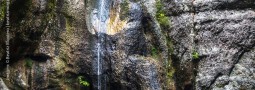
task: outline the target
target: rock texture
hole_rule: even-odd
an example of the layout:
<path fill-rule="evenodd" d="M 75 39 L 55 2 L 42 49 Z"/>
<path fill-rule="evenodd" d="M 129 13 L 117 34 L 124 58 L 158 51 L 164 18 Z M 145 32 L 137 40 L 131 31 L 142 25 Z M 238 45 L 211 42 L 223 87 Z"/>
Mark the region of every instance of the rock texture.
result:
<path fill-rule="evenodd" d="M 90 67 L 92 59 L 91 45 L 89 43 L 93 38 L 92 34 L 87 31 L 86 22 L 86 10 L 84 1 L 76 0 L 75 2 L 66 0 L 65 1 L 47 0 L 33 0 L 21 1 L 15 0 L 11 2 L 10 11 L 11 14 L 10 17 L 11 28 L 10 32 L 11 38 L 10 42 L 11 50 L 10 74 L 9 79 L 7 86 L 11 89 L 39 90 L 48 89 L 75 89 L 73 88 L 82 89 L 88 89 L 93 87 L 85 87 L 79 84 L 78 76 L 83 76 L 90 82 L 91 82 L 89 75 L 92 67 Z M 1 62 L 1 70 L 3 73 L 0 77 L 5 77 L 4 80 L 6 80 L 5 67 L 5 57 L 3 55 Z M 0 40 L 1 44 L 1 48 L 5 48 L 5 27 L 1 27 L 1 32 L 3 39 Z M 4 51 L 0 53 L 4 55 Z"/>
<path fill-rule="evenodd" d="M 124 13 L 126 17 L 125 17 L 123 21 L 128 21 L 124 25 L 123 29 L 117 30 L 116 34 L 112 35 L 107 34 L 100 38 L 104 38 L 102 50 L 101 50 L 103 62 L 103 71 L 102 78 L 104 79 L 102 84 L 108 83 L 109 85 L 103 88 L 108 88 L 113 89 L 117 88 L 122 90 L 126 90 L 130 89 L 135 90 L 158 90 L 167 89 L 166 80 L 163 79 L 166 78 L 166 74 L 164 64 L 164 59 L 167 59 L 167 56 L 163 56 L 166 50 L 160 51 L 156 54 L 158 55 L 162 54 L 162 58 L 153 58 L 150 51 L 154 43 L 156 47 L 161 49 L 165 44 L 159 41 L 157 46 L 152 40 L 164 37 L 157 33 L 162 33 L 159 27 L 157 22 L 153 21 L 154 17 L 152 16 L 150 12 L 146 12 L 148 8 L 141 7 L 145 3 L 140 1 L 136 2 L 127 0 L 125 4 L 129 7 L 123 7 L 125 8 L 115 7 L 119 4 L 122 5 L 125 1 L 121 3 L 113 1 L 117 5 L 115 6 L 111 6 L 113 12 L 115 8 L 119 8 L 123 10 L 127 8 L 127 11 L 118 13 Z M 157 25 L 153 24 L 151 26 L 145 27 L 143 26 L 150 23 L 156 23 Z M 96 63 L 96 48 L 95 50 L 94 62 Z M 146 20 L 148 22 L 143 22 L 148 16 L 150 19 Z M 151 4 L 155 5 L 155 1 Z M 110 19 L 113 19 L 110 15 Z M 154 33 L 156 35 L 150 35 Z M 93 22 L 90 23 L 93 24 Z M 119 16 L 122 17 L 124 16 Z M 96 86 L 97 82 L 95 85 Z M 101 85 L 104 86 L 106 85 Z"/>
<path fill-rule="evenodd" d="M 47 89 L 60 90 L 96 90 L 99 88 L 107 90 L 209 90 L 255 90 L 255 1 L 253 0 L 101 0 L 16 0 L 12 0 L 10 4 L 10 33 L 11 37 L 10 42 L 10 54 L 11 60 L 8 68 L 5 61 L 6 53 L 6 48 L 5 44 L 6 36 L 5 25 L 6 21 L 4 13 L 5 9 L 5 0 L 0 0 L 0 87 L 1 90 L 43 90 Z M 103 4 L 104 13 L 104 22 L 102 28 L 98 23 L 101 10 L 98 7 Z M 99 58 L 102 62 L 99 67 L 102 71 L 99 76 L 97 72 L 98 66 L 97 61 Z M 81 83 L 87 81 L 90 86 L 85 86 Z M 99 27 L 106 30 L 102 34 Z M 99 41 L 101 46 L 99 51 L 98 46 Z M 78 77 L 82 77 L 81 81 Z"/>
<path fill-rule="evenodd" d="M 0 79 L 0 89 L 3 90 L 9 90 L 8 87 L 7 87 L 1 77 Z"/>
<path fill-rule="evenodd" d="M 185 0 L 179 1 L 175 0 L 164 0 L 166 8 L 171 12 L 168 13 L 171 18 L 172 25 L 172 29 L 169 35 L 171 36 L 174 43 L 174 52 L 173 57 L 180 61 L 175 61 L 181 64 L 177 67 L 183 68 L 185 74 L 180 74 L 176 73 L 177 79 L 184 80 L 176 83 L 180 86 L 177 88 L 183 89 L 186 87 L 186 83 L 190 81 L 193 82 L 193 89 L 200 90 L 208 89 L 219 90 L 236 90 L 241 89 L 250 90 L 254 89 L 254 71 L 254 55 L 255 37 L 255 22 L 254 24 L 255 16 L 254 8 L 255 2 L 252 0 L 230 0 L 226 1 L 222 0 Z M 194 50 L 199 53 L 199 60 L 193 60 L 191 54 Z M 193 30 L 195 34 L 193 41 L 191 33 Z M 189 70 L 190 67 L 186 66 L 191 66 L 194 70 Z M 193 50 L 191 50 L 190 46 L 194 46 Z M 182 76 L 188 79 L 178 78 Z"/>
<path fill-rule="evenodd" d="M 12 27 L 10 32 L 11 36 L 11 59 L 10 66 L 8 69 L 10 72 L 9 81 L 6 74 L 5 52 L 5 26 L 1 27 L 1 37 L 0 41 L 1 45 L 0 51 L 1 61 L 1 76 L 7 84 L 10 89 L 40 90 L 49 89 L 72 89 L 87 89 L 92 90 L 98 88 L 98 78 L 96 72 L 98 54 L 97 45 L 98 40 L 101 40 L 102 48 L 100 51 L 102 63 L 102 74 L 100 75 L 101 81 L 101 88 L 110 89 L 117 89 L 126 90 L 130 89 L 135 90 L 161 90 L 169 88 L 166 82 L 166 74 L 165 61 L 169 59 L 166 45 L 165 40 L 158 22 L 155 18 L 156 8 L 154 0 L 148 1 L 134 1 L 130 0 L 116 1 L 104 1 L 109 14 L 108 31 L 99 37 L 96 28 L 98 28 L 93 21 L 93 14 L 97 14 L 93 10 L 99 3 L 99 1 L 89 0 L 77 0 L 73 1 L 67 0 L 31 0 L 23 1 L 13 0 L 10 7 L 11 17 L 10 23 Z M 82 86 L 77 78 L 82 75 L 86 81 L 91 84 L 89 87 Z M 153 47 L 155 49 L 153 54 L 158 57 L 153 57 L 151 51 Z M 148 7 L 153 6 L 152 9 Z M 158 39 L 160 41 L 153 41 Z M 118 23 L 123 23 L 119 25 Z"/>

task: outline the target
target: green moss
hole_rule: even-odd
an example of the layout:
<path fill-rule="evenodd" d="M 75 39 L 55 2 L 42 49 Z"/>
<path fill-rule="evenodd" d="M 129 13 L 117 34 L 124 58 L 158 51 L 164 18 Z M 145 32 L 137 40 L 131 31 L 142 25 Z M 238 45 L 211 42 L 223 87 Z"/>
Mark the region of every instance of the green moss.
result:
<path fill-rule="evenodd" d="M 226 85 L 222 84 L 216 84 L 216 87 L 221 88 L 222 88 Z"/>
<path fill-rule="evenodd" d="M 25 64 L 26 67 L 31 68 L 32 68 L 33 62 L 30 58 L 28 58 L 26 59 L 25 60 L 26 63 Z"/>
<path fill-rule="evenodd" d="M 47 4 L 47 8 L 48 12 L 54 12 L 56 8 L 56 0 L 49 0 Z"/>
<path fill-rule="evenodd" d="M 174 86 L 175 82 L 174 77 L 176 69 L 175 71 L 175 69 L 172 65 L 172 63 L 171 61 L 168 65 L 167 70 L 167 79 L 166 77 L 167 81 L 167 84 L 170 86 L 167 88 L 173 88 L 175 85 Z"/>
<path fill-rule="evenodd" d="M 156 5 L 157 10 L 156 14 L 156 18 L 161 26 L 164 27 L 168 27 L 170 25 L 169 21 L 169 17 L 166 16 L 166 12 L 164 11 L 163 6 L 160 0 L 157 0 Z"/>
<path fill-rule="evenodd" d="M 166 36 L 167 43 L 168 49 L 168 54 L 169 58 L 168 61 L 166 69 L 167 67 L 167 75 L 168 79 L 171 79 L 172 81 L 175 72 L 175 68 L 173 67 L 172 60 L 171 56 L 173 52 L 173 44 L 170 38 Z"/>
<path fill-rule="evenodd" d="M 175 70 L 173 69 L 172 69 L 168 71 L 167 74 L 168 78 L 173 78 Z"/>
<path fill-rule="evenodd" d="M 72 29 L 72 25 L 73 21 L 72 18 L 67 17 L 65 18 L 66 20 L 66 29 L 68 33 L 71 33 Z"/>
<path fill-rule="evenodd" d="M 71 31 L 71 25 L 68 19 L 66 19 L 66 29 L 67 31 Z"/>
<path fill-rule="evenodd" d="M 56 18 L 56 12 L 55 14 L 56 10 L 56 5 L 57 7 L 56 2 L 56 0 L 49 0 L 46 6 L 47 6 L 46 9 L 46 15 L 45 13 L 46 17 L 46 20 L 50 20 L 54 18 L 55 16 Z"/>
<path fill-rule="evenodd" d="M 153 58 L 158 59 L 159 57 L 159 51 L 154 45 L 151 49 L 151 54 Z"/>
<path fill-rule="evenodd" d="M 6 4 L 5 0 L 1 2 L 0 3 L 0 21 L 4 20 L 5 13 L 6 9 Z"/>
<path fill-rule="evenodd" d="M 60 59 L 61 59 L 66 62 L 68 62 L 68 58 L 66 54 L 60 54 Z"/>
<path fill-rule="evenodd" d="M 78 76 L 79 83 L 82 85 L 86 87 L 90 86 L 89 82 L 83 79 L 85 78 L 82 76 Z"/>
<path fill-rule="evenodd" d="M 168 48 L 169 54 L 170 55 L 174 52 L 172 40 L 168 37 L 166 35 L 166 40 Z"/>
<path fill-rule="evenodd" d="M 171 57 L 174 51 L 174 47 L 173 49 L 174 46 L 172 41 L 169 35 L 168 34 L 168 30 L 169 29 L 165 30 L 162 31 L 165 38 L 168 51 L 168 59 L 166 63 L 165 61 L 166 65 L 166 69 L 167 81 L 168 86 L 167 87 L 168 89 L 176 87 L 175 86 L 175 82 L 174 78 L 175 72 L 176 72 L 175 67 L 174 68 L 172 61 L 173 63 L 172 57 Z"/>
<path fill-rule="evenodd" d="M 55 61 L 54 70 L 56 71 L 55 74 L 57 75 L 61 75 L 65 73 L 67 71 L 65 69 L 67 64 L 65 63 L 67 62 L 63 61 L 60 57 L 58 57 L 53 60 Z"/>
<path fill-rule="evenodd" d="M 129 10 L 129 5 L 128 0 L 124 0 L 120 5 L 121 9 L 120 12 L 121 10 L 120 15 L 120 19 L 123 20 L 128 16 Z"/>

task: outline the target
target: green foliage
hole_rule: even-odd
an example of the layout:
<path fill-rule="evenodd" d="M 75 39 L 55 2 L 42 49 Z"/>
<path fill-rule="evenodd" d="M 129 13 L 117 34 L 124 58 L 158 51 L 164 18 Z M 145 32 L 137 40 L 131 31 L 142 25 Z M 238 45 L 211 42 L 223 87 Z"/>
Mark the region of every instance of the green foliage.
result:
<path fill-rule="evenodd" d="M 166 40 L 168 48 L 168 50 L 170 55 L 174 52 L 173 45 L 172 41 L 170 37 L 166 36 Z"/>
<path fill-rule="evenodd" d="M 161 26 L 166 27 L 168 27 L 170 25 L 169 20 L 170 19 L 166 16 L 166 12 L 165 12 L 162 4 L 160 0 L 157 0 L 156 5 L 157 10 L 156 14 L 156 18 Z"/>
<path fill-rule="evenodd" d="M 123 20 L 128 16 L 129 9 L 129 5 L 128 0 L 124 0 L 120 5 L 121 9 L 120 15 L 120 19 Z"/>
<path fill-rule="evenodd" d="M 90 86 L 89 81 L 88 83 L 85 79 L 84 81 L 84 77 L 82 76 L 78 76 L 79 83 L 84 86 L 86 87 Z"/>
<path fill-rule="evenodd" d="M 46 21 L 47 20 L 53 19 L 56 15 L 55 13 L 56 9 L 56 5 L 57 7 L 56 2 L 55 0 L 50 0 L 47 4 L 46 11 L 47 9 L 46 15 L 45 13 L 46 17 Z"/>
<path fill-rule="evenodd" d="M 24 61 L 26 62 L 25 65 L 26 67 L 31 68 L 32 68 L 33 62 L 30 58 L 28 58 Z"/>
<path fill-rule="evenodd" d="M 169 78 L 173 78 L 175 70 L 172 68 L 170 68 L 172 69 L 167 72 L 167 77 Z"/>
<path fill-rule="evenodd" d="M 56 5 L 56 1 L 54 0 L 50 0 L 47 4 L 47 8 L 48 12 L 53 12 L 55 9 Z"/>
<path fill-rule="evenodd" d="M 193 60 L 194 59 L 199 59 L 199 53 L 195 51 L 192 53 Z"/>
<path fill-rule="evenodd" d="M 6 3 L 5 0 L 3 1 L 1 1 L 0 4 L 0 20 L 1 22 L 4 18 L 5 14 Z"/>
<path fill-rule="evenodd" d="M 151 54 L 153 58 L 157 59 L 159 54 L 157 49 L 155 49 L 157 48 L 153 46 L 151 50 Z"/>

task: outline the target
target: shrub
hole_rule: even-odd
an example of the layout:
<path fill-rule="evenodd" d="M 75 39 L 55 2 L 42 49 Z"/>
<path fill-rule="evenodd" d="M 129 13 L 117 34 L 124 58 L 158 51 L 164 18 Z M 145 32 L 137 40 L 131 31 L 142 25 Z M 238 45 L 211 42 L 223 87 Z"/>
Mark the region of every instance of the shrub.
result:
<path fill-rule="evenodd" d="M 88 83 L 85 79 L 84 81 L 84 77 L 82 76 L 78 76 L 79 83 L 84 86 L 86 87 L 90 86 L 89 81 Z"/>
<path fill-rule="evenodd" d="M 199 57 L 199 53 L 195 51 L 192 53 L 193 60 L 194 59 L 198 59 Z"/>
<path fill-rule="evenodd" d="M 33 62 L 30 58 L 28 58 L 24 61 L 26 62 L 25 65 L 26 67 L 31 68 L 32 68 Z"/>
<path fill-rule="evenodd" d="M 124 0 L 120 5 L 121 10 L 120 15 L 120 19 L 123 20 L 128 17 L 129 9 L 129 5 L 128 0 Z"/>
<path fill-rule="evenodd" d="M 6 6 L 6 2 L 4 1 L 0 1 L 0 21 L 4 20 L 5 13 L 6 9 L 5 11 Z"/>
<path fill-rule="evenodd" d="M 156 14 L 156 18 L 161 26 L 166 27 L 168 27 L 170 25 L 169 20 L 169 19 L 166 15 L 166 13 L 163 8 L 163 6 L 160 0 L 157 0 L 156 5 L 157 10 Z"/>
<path fill-rule="evenodd" d="M 158 50 L 154 45 L 151 49 L 151 54 L 154 59 L 158 59 L 159 55 L 158 57 L 159 53 Z"/>

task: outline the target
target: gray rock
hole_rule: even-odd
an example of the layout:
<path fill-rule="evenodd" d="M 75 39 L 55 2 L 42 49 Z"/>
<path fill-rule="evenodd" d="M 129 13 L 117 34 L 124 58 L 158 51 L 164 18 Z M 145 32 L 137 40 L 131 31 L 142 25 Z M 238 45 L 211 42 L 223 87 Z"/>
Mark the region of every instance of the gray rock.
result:
<path fill-rule="evenodd" d="M 255 61 L 254 56 L 255 50 L 254 49 L 250 51 L 243 54 L 243 55 L 240 59 L 238 63 L 236 64 L 235 65 L 232 70 L 231 74 L 229 76 L 229 82 L 224 88 L 231 90 L 235 90 L 242 89 L 250 90 L 255 89 Z"/>
<path fill-rule="evenodd" d="M 24 9 L 24 14 L 19 14 L 22 12 L 12 12 L 12 19 L 13 27 L 11 31 L 12 57 L 10 69 L 10 76 L 14 82 L 6 82 L 15 88 L 32 89 L 97 89 L 100 82 L 101 88 L 126 90 L 164 90 L 168 89 L 187 90 L 208 90 L 237 90 L 242 89 L 251 90 L 255 89 L 255 64 L 255 53 L 254 49 L 255 43 L 255 4 L 254 0 L 161 0 L 163 7 L 166 11 L 166 16 L 170 18 L 171 24 L 169 28 L 160 27 L 159 21 L 156 20 L 157 9 L 156 2 L 159 0 L 105 0 L 102 14 L 101 29 L 107 30 L 107 24 L 111 23 L 112 18 L 117 21 L 115 17 L 124 12 L 124 17 L 119 20 L 124 22 L 123 27 L 118 23 L 120 30 L 110 34 L 103 32 L 99 34 L 97 30 L 100 10 L 96 9 L 100 4 L 98 0 L 55 0 L 51 2 L 48 0 L 32 0 L 22 2 L 23 1 L 13 0 L 13 9 L 17 8 Z M 41 62 L 34 60 L 30 61 L 26 59 L 34 59 L 25 56 L 35 54 L 39 53 L 51 57 Z M 169 69 L 169 65 L 174 69 L 173 74 L 170 78 L 174 84 L 170 89 L 167 81 L 170 77 L 166 77 Z M 82 86 L 77 80 L 77 76 L 83 76 L 85 80 L 89 82 L 91 86 L 87 87 Z M 0 78 L 0 89 L 8 89 L 2 79 Z M 0 59 L 4 57 L 4 47 L 0 47 Z M 173 47 L 173 52 L 169 52 L 169 40 Z M 13 76 L 17 69 L 23 75 Z M 0 38 L 0 46 L 4 46 L 5 40 Z M 199 54 L 197 59 L 191 54 L 196 51 Z M 99 76 L 97 74 L 98 67 L 102 69 Z M 103 62 L 99 65 L 96 63 L 99 58 Z M 99 52 L 97 46 L 100 41 L 101 48 Z M 0 36 L 5 36 L 2 29 Z M 53 7 L 49 7 L 48 3 L 53 4 Z M 173 63 L 168 65 L 168 60 Z M 121 6 L 123 2 L 126 7 Z M 0 60 L 0 64 L 4 61 Z M 0 68 L 4 68 L 3 64 Z M 1 26 L 3 21 L 0 21 Z M 0 77 L 3 77 L 2 72 Z"/>
<path fill-rule="evenodd" d="M 198 90 L 209 89 L 216 89 L 214 90 L 223 89 L 231 90 L 242 89 L 247 89 L 249 90 L 254 89 L 254 80 L 253 76 L 248 73 L 244 72 L 239 72 L 242 74 L 235 74 L 232 76 L 233 72 L 233 68 L 243 68 L 241 61 L 248 62 L 253 62 L 254 60 L 253 56 L 254 52 L 250 52 L 255 45 L 255 33 L 255 25 L 254 21 L 255 17 L 254 6 L 254 1 L 250 0 L 230 0 L 226 1 L 222 0 L 194 0 L 194 2 L 191 0 L 184 0 L 180 1 L 174 0 L 176 1 L 165 1 L 166 8 L 170 10 L 169 15 L 171 15 L 172 31 L 169 33 L 174 43 L 174 53 L 175 59 L 180 60 L 180 64 L 184 69 L 188 67 L 185 62 L 191 63 L 194 65 L 197 65 L 197 69 L 193 69 L 198 72 L 194 74 L 195 77 L 193 78 L 195 85 L 194 89 Z M 196 64 L 197 60 L 190 61 L 191 59 L 188 53 L 192 53 L 189 46 L 192 45 L 190 36 L 191 30 L 195 30 L 195 49 L 199 54 L 199 60 L 198 64 Z M 246 68 L 253 68 L 255 67 L 247 64 Z M 241 59 L 245 56 L 245 60 Z M 250 53 L 249 56 L 245 54 Z"/>
<path fill-rule="evenodd" d="M 1 77 L 0 79 L 0 89 L 3 90 L 9 90 L 9 89 L 6 85 L 2 79 Z"/>

